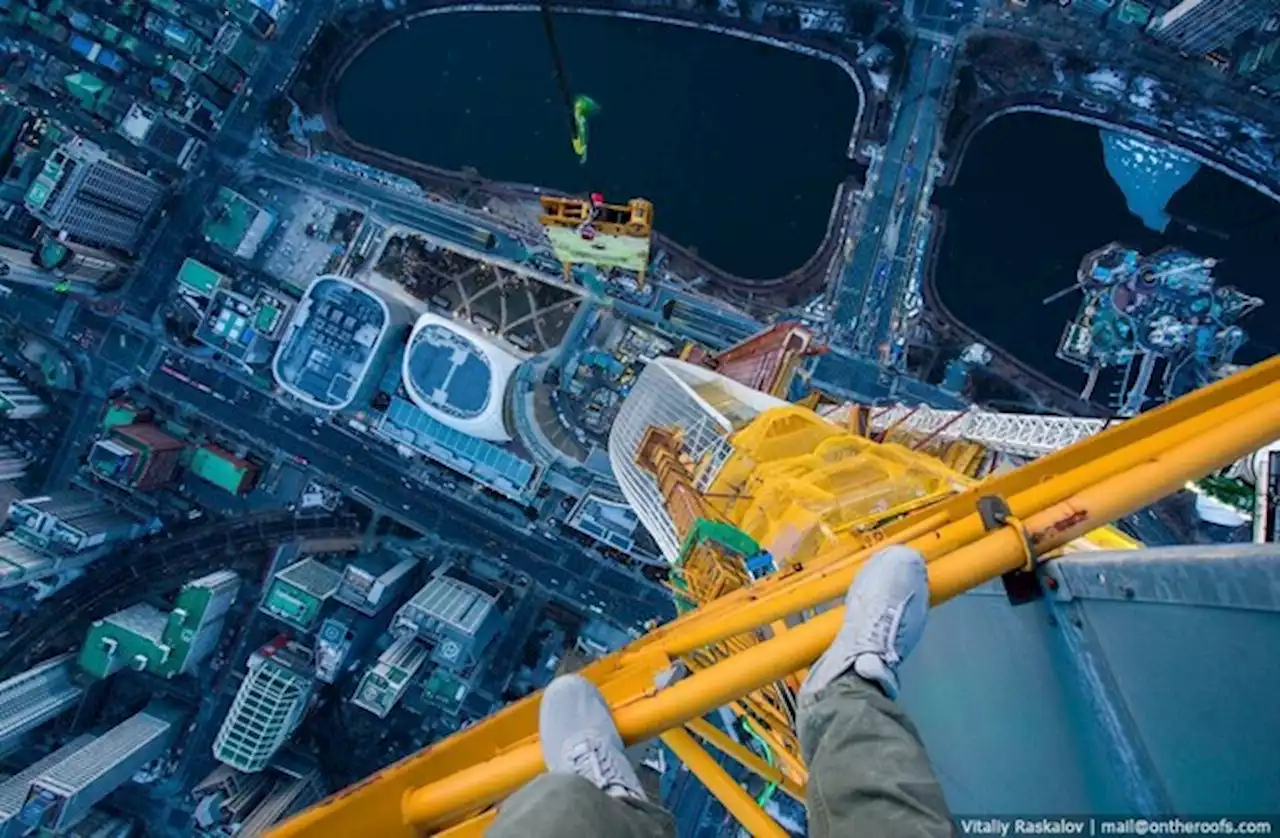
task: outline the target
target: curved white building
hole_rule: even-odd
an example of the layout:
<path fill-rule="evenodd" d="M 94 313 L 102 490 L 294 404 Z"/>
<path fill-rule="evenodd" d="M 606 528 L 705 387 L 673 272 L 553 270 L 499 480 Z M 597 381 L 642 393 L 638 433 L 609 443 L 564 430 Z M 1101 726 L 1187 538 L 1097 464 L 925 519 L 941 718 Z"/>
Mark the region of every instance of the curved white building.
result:
<path fill-rule="evenodd" d="M 343 410 L 353 402 L 365 381 L 382 342 L 392 323 L 392 313 L 384 299 L 346 278 L 327 274 L 313 280 L 296 309 L 272 362 L 272 372 L 283 389 L 312 407 L 333 411 Z"/>
<path fill-rule="evenodd" d="M 402 381 L 413 403 L 434 419 L 450 428 L 477 438 L 494 442 L 508 442 L 513 438 L 504 420 L 504 403 L 509 384 L 521 361 L 514 355 L 457 322 L 429 312 L 418 319 L 409 338 L 403 360 Z"/>
<path fill-rule="evenodd" d="M 765 411 L 788 403 L 713 372 L 672 358 L 662 357 L 649 361 L 624 402 L 611 429 L 608 444 L 609 458 L 615 477 L 624 496 L 669 562 L 679 557 L 680 542 L 656 479 L 634 461 L 645 433 L 650 426 L 681 429 L 684 449 L 699 464 L 698 477 L 708 483 L 733 449 L 727 438 Z"/>

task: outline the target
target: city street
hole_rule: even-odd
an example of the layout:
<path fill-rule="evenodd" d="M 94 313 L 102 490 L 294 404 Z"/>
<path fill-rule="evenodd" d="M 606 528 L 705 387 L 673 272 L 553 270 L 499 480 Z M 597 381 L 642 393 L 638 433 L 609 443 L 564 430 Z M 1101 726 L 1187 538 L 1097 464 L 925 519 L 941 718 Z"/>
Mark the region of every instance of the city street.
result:
<path fill-rule="evenodd" d="M 194 410 L 200 417 L 275 455 L 292 458 L 338 483 L 346 493 L 420 532 L 439 535 L 442 540 L 491 545 L 496 557 L 550 587 L 554 592 L 609 614 L 623 624 L 635 624 L 656 616 L 667 616 L 671 607 L 668 591 L 641 574 L 555 536 L 546 537 L 546 550 L 539 550 L 530 542 L 544 537 L 526 521 L 490 513 L 466 497 L 408 478 L 410 463 L 394 454 L 391 447 L 352 435 L 328 422 L 317 423 L 314 415 L 291 411 L 264 394 L 193 363 L 180 369 L 196 386 L 160 369 L 146 382 L 150 393 Z"/>
<path fill-rule="evenodd" d="M 909 72 L 887 146 L 882 150 L 878 174 L 858 232 L 853 257 L 840 276 L 833 293 L 832 342 L 862 356 L 879 357 L 879 346 L 891 340 L 892 316 L 909 279 L 922 195 L 929 164 L 940 136 L 941 103 L 946 93 L 952 67 L 952 50 L 927 39 L 917 40 L 908 62 Z"/>

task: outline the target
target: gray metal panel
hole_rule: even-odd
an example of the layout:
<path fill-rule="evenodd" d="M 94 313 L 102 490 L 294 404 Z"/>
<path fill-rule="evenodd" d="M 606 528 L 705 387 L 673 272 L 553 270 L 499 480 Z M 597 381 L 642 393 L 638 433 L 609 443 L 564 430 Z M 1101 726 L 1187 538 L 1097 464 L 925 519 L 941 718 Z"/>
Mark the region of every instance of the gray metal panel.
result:
<path fill-rule="evenodd" d="M 1251 611 L 1148 603 L 1084 602 L 1083 613 L 1118 690 L 1115 698 L 1127 708 L 1157 775 L 1156 780 L 1177 813 L 1257 815 L 1274 811 L 1280 798 L 1280 663 L 1280 614 Z"/>
<path fill-rule="evenodd" d="M 46 771 L 33 781 L 33 786 L 40 786 L 67 799 L 58 818 L 58 825 L 70 824 L 104 797 L 128 780 L 144 764 L 162 755 L 176 732 L 171 722 L 143 711 L 129 718 Z"/>
<path fill-rule="evenodd" d="M 0 784 L 0 838 L 8 838 L 8 825 L 13 817 L 17 814 L 26 798 L 32 780 L 47 768 L 58 763 L 93 740 L 91 735 L 86 734 L 75 738 L 58 749 L 28 766 L 17 774 Z"/>
<path fill-rule="evenodd" d="M 413 599 L 412 604 L 421 609 L 426 615 L 447 623 L 467 635 L 474 636 L 494 606 L 493 599 L 478 589 L 448 577 L 437 577 L 429 582 Z"/>
<path fill-rule="evenodd" d="M 276 578 L 295 586 L 321 599 L 326 598 L 334 593 L 337 589 L 342 577 L 341 572 L 330 567 L 313 558 L 306 558 L 276 573 Z"/>
<path fill-rule="evenodd" d="M 54 657 L 0 684 L 0 745 L 7 744 L 74 705 L 84 691 L 71 681 L 71 669 L 75 661 L 70 653 Z"/>
<path fill-rule="evenodd" d="M 1084 700 L 1083 686 L 1064 663 L 1065 648 L 1050 624 L 1044 602 L 1013 609 L 999 593 L 967 594 L 932 610 L 923 641 L 903 667 L 900 701 L 919 728 L 952 810 L 958 814 L 996 814 L 1059 815 L 1065 812 L 1127 812 L 1121 781 L 1110 768 L 1102 738 Z"/>
<path fill-rule="evenodd" d="M 1280 545 L 1217 545 L 1111 554 L 1079 554 L 1049 564 L 1049 572 L 1061 581 L 1059 595 L 1014 609 L 993 584 L 934 609 L 921 646 L 904 666 L 901 701 L 919 727 L 953 810 L 958 814 L 1146 814 L 1162 812 L 1248 816 L 1269 813 L 1280 798 L 1280 740 L 1280 668 L 1275 661 L 1280 645 Z"/>

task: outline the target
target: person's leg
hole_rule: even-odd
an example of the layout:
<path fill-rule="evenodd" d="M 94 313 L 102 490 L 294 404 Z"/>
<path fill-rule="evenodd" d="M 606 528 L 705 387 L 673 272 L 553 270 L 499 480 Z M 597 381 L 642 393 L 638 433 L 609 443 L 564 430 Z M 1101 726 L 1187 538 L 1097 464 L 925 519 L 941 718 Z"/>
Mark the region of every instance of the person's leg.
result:
<path fill-rule="evenodd" d="M 921 637 L 928 609 L 929 595 L 925 565 L 919 553 L 906 547 L 890 547 L 876 554 L 857 576 L 846 597 L 844 623 L 834 642 L 810 671 L 800 693 L 800 739 L 809 771 L 807 791 L 810 836 L 871 836 L 893 838 L 900 836 L 948 836 L 954 833 L 949 811 L 917 731 L 893 700 L 898 690 L 897 667 Z"/>
<path fill-rule="evenodd" d="M 574 774 L 546 773 L 519 790 L 502 804 L 497 818 L 486 834 L 490 838 L 610 838 L 667 838 L 675 835 L 674 822 L 669 814 L 654 804 L 629 798 L 611 797 L 587 780 Z"/>
<path fill-rule="evenodd" d="M 540 707 L 539 731 L 544 760 L 550 770 L 511 796 L 501 806 L 497 817 L 485 835 L 493 838 L 672 838 L 676 833 L 673 817 L 660 807 L 648 801 L 633 767 L 627 758 L 609 708 L 594 685 L 577 675 L 556 678 L 544 693 Z"/>

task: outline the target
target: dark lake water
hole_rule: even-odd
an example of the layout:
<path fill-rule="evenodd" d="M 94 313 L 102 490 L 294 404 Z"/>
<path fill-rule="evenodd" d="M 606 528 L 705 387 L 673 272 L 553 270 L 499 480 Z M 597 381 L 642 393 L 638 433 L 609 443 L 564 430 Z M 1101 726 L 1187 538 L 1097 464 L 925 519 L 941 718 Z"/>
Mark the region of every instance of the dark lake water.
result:
<path fill-rule="evenodd" d="M 336 108 L 343 127 L 357 141 L 418 161 L 450 169 L 473 167 L 488 178 L 534 184 L 572 192 L 603 191 L 611 201 L 645 196 L 654 202 L 656 228 L 726 270 L 748 278 L 774 278 L 804 264 L 821 243 L 837 185 L 852 171 L 846 152 L 857 107 L 856 89 L 847 74 L 832 62 L 741 39 L 672 25 L 570 14 L 556 16 L 558 38 L 573 92 L 592 96 L 603 108 L 590 124 L 589 162 L 581 166 L 570 149 L 568 117 L 554 77 L 550 50 L 538 14 L 477 12 L 444 14 L 420 19 L 381 38 L 355 61 L 339 83 Z"/>
<path fill-rule="evenodd" d="M 1045 307 L 1041 300 L 1072 283 L 1080 260 L 1087 252 L 1114 240 L 1151 252 L 1169 244 L 1221 259 L 1214 272 L 1218 285 L 1232 285 L 1266 302 L 1240 322 L 1250 337 L 1235 359 L 1250 364 L 1280 350 L 1280 286 L 1275 267 L 1280 261 L 1280 205 L 1238 181 L 1205 166 L 1168 204 L 1173 221 L 1163 235 L 1148 229 L 1128 210 L 1123 193 L 1106 170 L 1098 128 L 1043 114 L 1014 114 L 997 119 L 973 138 L 953 188 L 943 200 L 948 210 L 947 227 L 938 255 L 936 285 L 940 298 L 959 319 L 1026 362 L 1073 389 L 1082 386 L 1085 373 L 1057 359 L 1054 353 L 1064 325 L 1076 312 L 1081 296 L 1074 293 Z"/>

